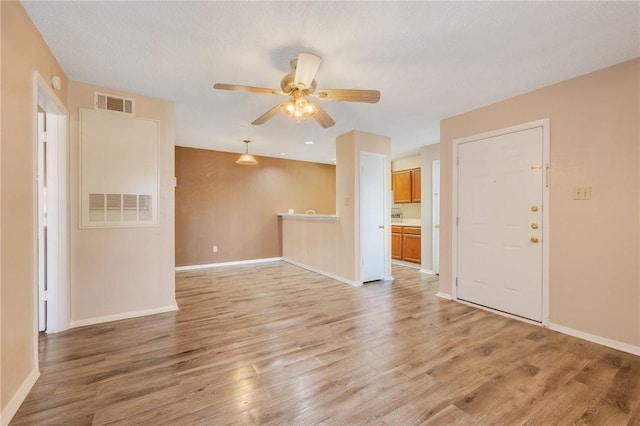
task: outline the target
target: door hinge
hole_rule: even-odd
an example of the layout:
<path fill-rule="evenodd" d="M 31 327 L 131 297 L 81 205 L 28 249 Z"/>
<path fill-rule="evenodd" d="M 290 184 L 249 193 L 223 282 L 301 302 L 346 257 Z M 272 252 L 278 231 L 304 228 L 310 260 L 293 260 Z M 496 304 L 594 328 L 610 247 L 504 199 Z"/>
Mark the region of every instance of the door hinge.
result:
<path fill-rule="evenodd" d="M 456 217 L 456 226 L 460 225 L 459 224 L 459 217 Z"/>
<path fill-rule="evenodd" d="M 459 157 L 458 155 L 456 158 L 456 163 L 459 167 L 460 162 Z"/>
<path fill-rule="evenodd" d="M 458 277 L 456 277 L 455 282 L 456 287 L 458 287 Z"/>

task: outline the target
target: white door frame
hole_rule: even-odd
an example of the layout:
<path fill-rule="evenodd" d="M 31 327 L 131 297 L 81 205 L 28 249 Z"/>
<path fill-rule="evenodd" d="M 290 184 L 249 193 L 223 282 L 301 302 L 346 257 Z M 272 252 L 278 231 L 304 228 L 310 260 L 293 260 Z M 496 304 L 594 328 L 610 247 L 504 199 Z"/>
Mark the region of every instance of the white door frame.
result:
<path fill-rule="evenodd" d="M 547 118 L 510 127 L 453 140 L 452 149 L 453 153 L 452 158 L 452 215 L 451 219 L 452 227 L 452 273 L 451 277 L 452 299 L 461 302 L 457 297 L 458 246 L 458 235 L 457 218 L 459 214 L 458 209 L 458 157 L 460 144 L 489 138 L 539 127 L 543 128 L 543 161 L 544 167 L 543 198 L 542 255 L 542 326 L 549 327 L 549 270 L 550 224 L 549 220 L 550 214 L 549 191 L 550 181 L 550 120 Z M 518 316 L 508 314 L 488 308 L 482 308 L 504 315 L 527 322 L 538 324 L 537 322 L 524 319 Z"/>
<path fill-rule="evenodd" d="M 68 141 L 69 115 L 68 111 L 44 78 L 36 71 L 33 78 L 34 90 L 33 115 L 34 125 L 34 151 L 32 167 L 38 172 L 38 149 L 40 148 L 38 140 L 38 107 L 45 111 L 47 118 L 48 135 L 47 161 L 50 180 L 47 190 L 48 226 L 48 268 L 47 276 L 48 282 L 47 333 L 53 333 L 69 329 L 69 290 L 68 271 L 69 267 L 68 206 L 67 198 L 69 181 L 68 164 Z M 35 359 L 38 366 L 38 304 L 39 300 L 38 287 L 39 262 L 38 253 L 38 232 L 34 232 L 34 269 L 33 273 L 34 299 Z M 39 203 L 38 196 L 38 181 L 34 178 L 34 210 L 33 214 L 34 230 L 38 230 Z"/>
<path fill-rule="evenodd" d="M 359 182 L 358 197 L 361 198 L 360 194 L 362 190 L 362 181 L 361 183 L 362 167 L 361 165 L 363 156 L 376 157 L 383 160 L 384 167 L 383 180 L 383 188 L 381 189 L 383 194 L 383 212 L 384 239 L 384 257 L 385 261 L 383 270 L 384 274 L 383 280 L 394 280 L 391 276 L 390 232 L 391 214 L 390 215 L 389 199 L 390 191 L 386 190 L 390 187 L 390 173 L 387 156 L 379 153 L 364 151 L 360 151 L 358 178 Z M 362 244 L 362 236 L 363 232 L 362 227 L 363 219 L 362 221 L 363 210 L 359 202 L 359 240 L 358 244 Z M 360 248 L 360 259 L 359 274 L 358 281 L 362 284 L 362 248 Z"/>

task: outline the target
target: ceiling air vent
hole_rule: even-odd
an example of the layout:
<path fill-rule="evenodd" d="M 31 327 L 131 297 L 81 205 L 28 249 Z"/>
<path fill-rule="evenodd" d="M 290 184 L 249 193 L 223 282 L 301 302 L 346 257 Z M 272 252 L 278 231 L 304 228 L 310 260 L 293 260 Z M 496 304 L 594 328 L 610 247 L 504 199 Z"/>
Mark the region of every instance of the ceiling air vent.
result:
<path fill-rule="evenodd" d="M 96 92 L 94 95 L 94 101 L 95 109 L 113 111 L 134 115 L 134 100 L 126 98 L 110 95 L 100 93 Z"/>

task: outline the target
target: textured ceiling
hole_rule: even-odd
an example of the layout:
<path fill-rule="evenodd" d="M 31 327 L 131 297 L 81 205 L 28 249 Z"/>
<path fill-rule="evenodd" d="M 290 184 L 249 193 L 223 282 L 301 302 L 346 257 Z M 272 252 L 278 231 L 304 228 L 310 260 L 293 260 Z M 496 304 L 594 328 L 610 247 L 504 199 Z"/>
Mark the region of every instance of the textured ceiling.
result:
<path fill-rule="evenodd" d="M 560 81 L 640 56 L 640 2 L 205 2 L 52 2 L 28 1 L 22 3 L 70 79 L 172 100 L 176 103 L 176 145 L 236 152 L 244 151 L 243 139 L 252 139 L 250 151 L 255 154 L 329 163 L 335 158 L 335 137 L 353 129 L 391 136 L 393 159 L 413 154 L 422 146 L 439 142 L 439 120 Z M 277 96 L 212 90 L 212 84 L 218 82 L 278 88 L 281 79 L 289 70 L 289 61 L 302 51 L 311 52 L 324 58 L 316 77 L 318 88 L 380 89 L 382 99 L 376 104 L 320 102 L 337 124 L 325 130 L 313 120 L 298 123 L 279 114 L 262 126 L 251 126 L 252 121 L 284 98 Z M 303 144 L 310 139 L 315 145 Z"/>

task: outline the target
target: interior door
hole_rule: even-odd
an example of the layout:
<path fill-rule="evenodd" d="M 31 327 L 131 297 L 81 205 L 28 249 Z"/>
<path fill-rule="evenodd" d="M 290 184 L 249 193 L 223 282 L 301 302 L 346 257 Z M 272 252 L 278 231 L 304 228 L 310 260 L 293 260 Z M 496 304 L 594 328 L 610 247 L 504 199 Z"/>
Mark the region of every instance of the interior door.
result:
<path fill-rule="evenodd" d="M 440 222 L 440 160 L 433 160 L 432 163 L 432 258 L 432 272 L 435 274 L 439 274 L 439 244 Z"/>
<path fill-rule="evenodd" d="M 529 129 L 459 144 L 458 149 L 458 249 L 457 298 L 537 321 L 542 321 L 542 254 L 543 166 L 543 127 Z"/>
<path fill-rule="evenodd" d="M 386 157 L 380 154 L 360 152 L 360 241 L 361 263 L 361 281 L 366 282 L 384 279 L 386 259 L 385 252 L 385 240 L 386 234 L 384 226 L 386 217 L 385 198 L 385 187 Z"/>

